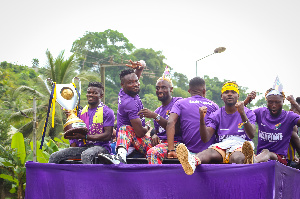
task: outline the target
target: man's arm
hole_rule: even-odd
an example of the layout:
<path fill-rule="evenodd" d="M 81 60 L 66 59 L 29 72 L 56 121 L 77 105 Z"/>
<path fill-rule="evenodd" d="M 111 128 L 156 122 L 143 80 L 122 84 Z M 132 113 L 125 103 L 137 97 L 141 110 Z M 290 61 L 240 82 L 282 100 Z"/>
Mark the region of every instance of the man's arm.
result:
<path fill-rule="evenodd" d="M 297 126 L 294 126 L 293 128 L 292 137 L 291 135 L 291 140 L 290 140 L 292 145 L 296 150 L 299 156 L 300 154 L 300 139 L 297 133 L 298 131 L 298 130 Z"/>
<path fill-rule="evenodd" d="M 174 150 L 174 141 L 175 129 L 175 125 L 177 121 L 179 116 L 175 113 L 171 113 L 168 120 L 166 128 L 167 139 L 168 145 L 168 151 L 167 158 L 177 158 L 177 156 Z"/>
<path fill-rule="evenodd" d="M 140 77 L 144 68 L 146 67 L 146 64 L 144 60 L 142 60 L 134 62 L 131 60 L 128 61 L 132 64 L 131 65 L 127 64 L 125 65 L 131 68 L 135 69 L 135 73 L 137 76 L 139 80 L 140 78 Z"/>
<path fill-rule="evenodd" d="M 108 127 L 104 127 L 103 130 L 104 132 L 100 134 L 91 135 L 87 135 L 87 140 L 94 141 L 109 141 L 111 140 L 111 136 L 113 131 L 113 126 L 106 126 Z M 82 134 L 78 133 L 76 133 L 72 136 L 69 136 L 65 138 L 67 139 L 86 139 L 86 136 Z"/>
<path fill-rule="evenodd" d="M 240 102 L 237 102 L 235 106 L 237 109 L 237 110 L 240 114 L 242 120 L 244 124 L 244 128 L 247 135 L 250 139 L 253 139 L 255 135 L 256 128 L 255 124 L 252 124 L 250 123 L 248 118 L 244 110 L 244 102 L 242 101 L 238 101 Z"/>
<path fill-rule="evenodd" d="M 204 143 L 208 142 L 211 138 L 215 132 L 215 131 L 216 130 L 211 127 L 206 127 L 205 120 L 206 119 L 204 119 L 207 112 L 207 107 L 203 106 L 204 107 L 199 107 L 200 119 L 200 128 L 199 128 L 201 139 Z"/>
<path fill-rule="evenodd" d="M 300 113 L 300 107 L 298 103 L 296 101 L 292 95 L 288 96 L 286 99 L 291 103 L 291 107 L 296 110 L 296 112 Z M 299 121 L 298 122 L 299 124 Z"/>
<path fill-rule="evenodd" d="M 159 115 L 157 113 L 153 112 L 146 108 L 145 109 L 141 109 L 138 113 L 139 116 L 144 116 L 144 117 L 152 119 L 157 119 L 155 118 Z M 162 117 L 161 116 L 159 121 L 156 121 L 159 125 L 165 129 L 166 129 L 167 124 L 167 120 L 164 118 Z"/>
<path fill-rule="evenodd" d="M 149 130 L 148 126 L 144 127 L 143 128 L 142 123 L 140 119 L 141 118 L 138 118 L 130 120 L 131 124 L 131 126 L 132 126 L 137 137 L 141 138 L 145 136 L 145 135 L 148 131 Z"/>
<path fill-rule="evenodd" d="M 246 99 L 244 101 L 244 106 L 245 106 L 251 102 L 252 100 L 256 98 L 256 91 L 252 91 L 252 92 L 248 94 Z"/>

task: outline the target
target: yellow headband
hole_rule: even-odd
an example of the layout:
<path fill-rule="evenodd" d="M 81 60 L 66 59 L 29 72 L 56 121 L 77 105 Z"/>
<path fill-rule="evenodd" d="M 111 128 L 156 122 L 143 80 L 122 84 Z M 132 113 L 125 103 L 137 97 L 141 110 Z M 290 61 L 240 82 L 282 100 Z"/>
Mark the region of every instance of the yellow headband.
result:
<path fill-rule="evenodd" d="M 234 82 L 228 82 L 224 84 L 222 88 L 221 93 L 223 93 L 228 90 L 232 90 L 239 94 L 239 90 L 238 85 Z"/>

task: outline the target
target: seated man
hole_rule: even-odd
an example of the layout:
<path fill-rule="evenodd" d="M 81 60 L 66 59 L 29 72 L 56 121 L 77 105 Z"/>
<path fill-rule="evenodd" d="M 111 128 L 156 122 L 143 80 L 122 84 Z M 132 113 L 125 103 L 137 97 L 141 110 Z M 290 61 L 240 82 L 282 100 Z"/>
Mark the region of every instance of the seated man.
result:
<path fill-rule="evenodd" d="M 215 142 L 216 137 L 211 135 L 211 139 L 207 140 L 206 143 L 201 139 L 199 131 L 199 121 L 200 117 L 199 112 L 199 107 L 207 106 L 207 116 L 208 116 L 219 108 L 217 104 L 206 98 L 206 89 L 205 80 L 199 77 L 195 77 L 189 81 L 189 92 L 191 97 L 179 100 L 173 105 L 166 129 L 167 133 L 168 149 L 167 159 L 177 158 L 178 153 L 177 148 L 175 153 L 174 139 L 176 126 L 175 125 L 179 118 L 180 120 L 180 128 L 182 136 L 182 141 L 186 146 L 192 153 L 197 153 L 202 151 L 208 148 L 211 144 Z"/>
<path fill-rule="evenodd" d="M 210 146 L 205 150 L 195 155 L 195 156 L 191 154 L 184 144 L 180 144 L 177 148 L 177 152 L 178 158 L 186 174 L 190 175 L 194 173 L 195 168 L 200 164 L 217 163 L 234 163 L 241 164 L 245 161 L 248 161 L 243 153 L 246 153 L 253 156 L 253 149 L 254 145 L 251 140 L 255 134 L 255 115 L 252 111 L 245 107 L 242 101 L 238 102 L 239 94 L 239 90 L 238 85 L 234 82 L 227 82 L 222 86 L 221 97 L 225 104 L 225 106 L 219 109 L 210 115 L 205 122 L 204 118 L 207 110 L 206 107 L 199 107 L 200 119 L 200 131 L 201 139 L 205 142 L 209 141 L 214 134 L 217 134 L 217 143 Z M 250 146 L 250 150 L 242 152 L 242 147 L 245 141 Z"/>
<path fill-rule="evenodd" d="M 146 156 L 146 152 L 152 147 L 151 142 L 151 138 L 148 136 L 146 134 L 150 128 L 150 124 L 145 126 L 145 118 L 140 118 L 138 112 L 143 109 L 143 105 L 141 100 L 138 94 L 140 91 L 140 86 L 139 79 L 146 64 L 143 60 L 138 62 L 134 62 L 130 61 L 132 65 L 126 65 L 134 69 L 130 69 L 121 71 L 120 76 L 121 84 L 122 88 L 120 89 L 119 96 L 118 108 L 117 119 L 117 140 L 116 149 L 117 153 L 116 155 L 112 155 L 100 153 L 98 157 L 100 163 L 109 164 L 113 164 L 126 163 L 126 158 L 128 151 L 129 146 L 132 145 L 140 152 Z"/>
<path fill-rule="evenodd" d="M 89 130 L 89 132 L 86 136 L 77 132 L 75 135 L 66 137 L 68 139 L 70 139 L 70 148 L 63 149 L 52 154 L 49 159 L 49 163 L 58 163 L 64 160 L 77 158 L 81 158 L 83 164 L 92 164 L 96 156 L 100 153 L 111 153 L 110 141 L 113 130 L 114 122 L 114 114 L 113 110 L 108 107 L 101 102 L 103 95 L 104 88 L 101 83 L 97 82 L 90 82 L 87 91 L 87 95 L 88 105 L 83 108 L 80 113 L 80 118 L 84 121 L 86 125 Z"/>
<path fill-rule="evenodd" d="M 281 84 L 275 82 L 274 86 L 266 92 L 267 107 L 257 108 L 254 112 L 256 116 L 256 121 L 258 125 L 258 138 L 257 153 L 258 155 L 254 158 L 254 162 L 265 162 L 269 160 L 276 160 L 280 162 L 285 165 L 287 165 L 287 158 L 288 149 L 291 138 L 293 134 L 293 129 L 295 125 L 300 126 L 300 115 L 290 111 L 283 110 L 283 104 L 285 97 Z M 287 99 L 295 109 L 296 111 L 300 112 L 300 107 L 292 96 L 288 96 Z"/>
<path fill-rule="evenodd" d="M 147 151 L 147 158 L 149 164 L 162 164 L 163 158 L 166 156 L 168 148 L 167 138 L 166 131 L 167 122 L 170 114 L 171 108 L 173 107 L 174 103 L 183 98 L 180 97 L 172 97 L 171 93 L 173 92 L 173 86 L 172 81 L 170 77 L 168 67 L 166 67 L 163 76 L 158 79 L 156 85 L 156 93 L 158 100 L 162 102 L 162 105 L 153 112 L 147 109 L 140 110 L 139 115 L 143 116 L 147 118 L 153 118 L 154 123 L 155 131 L 154 135 L 152 135 L 152 148 Z M 182 138 L 181 139 L 180 130 L 178 126 L 178 131 L 174 139 L 175 145 L 178 145 Z M 176 123 L 179 124 L 179 122 Z"/>

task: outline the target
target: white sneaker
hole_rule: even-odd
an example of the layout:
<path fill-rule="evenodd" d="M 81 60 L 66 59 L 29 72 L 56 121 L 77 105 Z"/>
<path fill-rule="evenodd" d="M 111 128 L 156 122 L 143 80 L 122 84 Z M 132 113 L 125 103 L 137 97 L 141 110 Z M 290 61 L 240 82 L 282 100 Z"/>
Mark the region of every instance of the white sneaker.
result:
<path fill-rule="evenodd" d="M 182 143 L 178 145 L 176 149 L 177 156 L 184 170 L 187 175 L 192 175 L 194 173 L 196 166 L 196 161 L 194 155 L 190 154 L 189 149 L 188 151 L 187 147 L 183 144 Z"/>
<path fill-rule="evenodd" d="M 122 163 L 126 164 L 126 161 L 123 160 L 119 154 L 115 155 L 105 154 L 102 153 L 98 154 L 98 159 L 100 164 L 118 164 Z"/>

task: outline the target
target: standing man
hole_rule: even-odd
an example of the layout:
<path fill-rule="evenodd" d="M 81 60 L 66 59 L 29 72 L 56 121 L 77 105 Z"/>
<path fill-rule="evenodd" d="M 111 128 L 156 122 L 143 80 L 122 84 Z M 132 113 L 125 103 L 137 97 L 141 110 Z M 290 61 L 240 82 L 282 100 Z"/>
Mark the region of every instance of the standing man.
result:
<path fill-rule="evenodd" d="M 166 131 L 167 122 L 172 108 L 175 102 L 183 98 L 180 97 L 172 97 L 173 87 L 172 81 L 170 77 L 169 69 L 167 66 L 162 76 L 157 80 L 156 87 L 156 93 L 158 100 L 162 102 L 162 105 L 153 112 L 147 109 L 143 109 L 139 111 L 139 115 L 143 116 L 147 118 L 150 118 L 154 119 L 155 134 L 151 137 L 152 139 L 152 148 L 147 151 L 147 158 L 149 164 L 162 164 L 163 158 L 166 156 L 168 148 L 167 138 Z M 180 134 L 180 130 L 178 125 L 176 125 L 177 132 L 174 138 L 175 147 L 180 143 L 182 139 Z M 179 125 L 179 122 L 175 123 Z"/>
<path fill-rule="evenodd" d="M 111 153 L 110 141 L 113 130 L 114 122 L 114 114 L 113 110 L 108 107 L 101 102 L 101 98 L 103 97 L 104 86 L 99 82 L 90 82 L 88 86 L 87 92 L 86 97 L 87 95 L 88 104 L 82 109 L 80 113 L 80 117 L 84 122 L 89 130 L 87 135 L 77 133 L 72 136 L 65 137 L 70 140 L 70 148 L 63 149 L 52 154 L 49 159 L 49 163 L 58 163 L 64 160 L 74 158 L 81 158 L 83 164 L 92 164 L 95 157 L 100 153 Z"/>
<path fill-rule="evenodd" d="M 226 105 L 210 115 L 205 122 L 204 118 L 207 111 L 206 106 L 199 107 L 200 119 L 200 135 L 203 142 L 207 142 L 217 133 L 217 143 L 210 146 L 205 150 L 195 155 L 192 155 L 184 144 L 180 144 L 177 149 L 178 158 L 186 174 L 191 175 L 194 173 L 196 167 L 202 163 L 208 164 L 209 163 L 236 163 L 240 164 L 244 163 L 245 157 L 242 151 L 243 142 L 249 141 L 248 144 L 252 147 L 250 152 L 253 158 L 253 149 L 254 145 L 251 140 L 255 134 L 255 115 L 252 111 L 245 107 L 242 101 L 238 102 L 239 94 L 239 90 L 238 85 L 234 82 L 226 82 L 223 86 L 221 92 L 221 97 L 225 104 Z"/>
<path fill-rule="evenodd" d="M 146 134 L 150 128 L 150 124 L 145 126 L 145 118 L 142 118 L 138 115 L 139 111 L 143 109 L 143 105 L 139 97 L 140 87 L 139 79 L 146 64 L 143 60 L 136 62 L 130 61 L 132 65 L 125 65 L 133 69 L 122 70 L 120 74 L 121 85 L 122 87 L 119 93 L 119 97 L 117 119 L 117 143 L 116 145 L 117 155 L 101 154 L 100 153 L 98 157 L 100 162 L 106 164 L 113 164 L 126 163 L 126 156 L 128 151 L 128 147 L 132 144 L 135 148 L 137 150 L 146 155 L 147 150 L 148 150 L 152 147 L 151 142 L 151 138 L 146 135 Z"/>
<path fill-rule="evenodd" d="M 167 158 L 177 158 L 178 152 L 178 146 L 175 153 L 174 141 L 175 129 L 175 125 L 178 119 L 180 119 L 180 127 L 182 134 L 182 141 L 186 146 L 192 153 L 197 153 L 202 151 L 206 149 L 213 143 L 215 143 L 215 136 L 211 136 L 211 139 L 207 140 L 206 143 L 201 140 L 199 129 L 200 124 L 199 123 L 200 116 L 199 113 L 199 107 L 207 106 L 207 116 L 214 112 L 219 108 L 217 104 L 206 98 L 206 88 L 204 78 L 196 77 L 191 79 L 189 83 L 189 88 L 188 92 L 190 93 L 191 97 L 180 100 L 175 103 L 171 110 L 166 129 L 167 135 L 168 147 L 168 151 Z"/>

